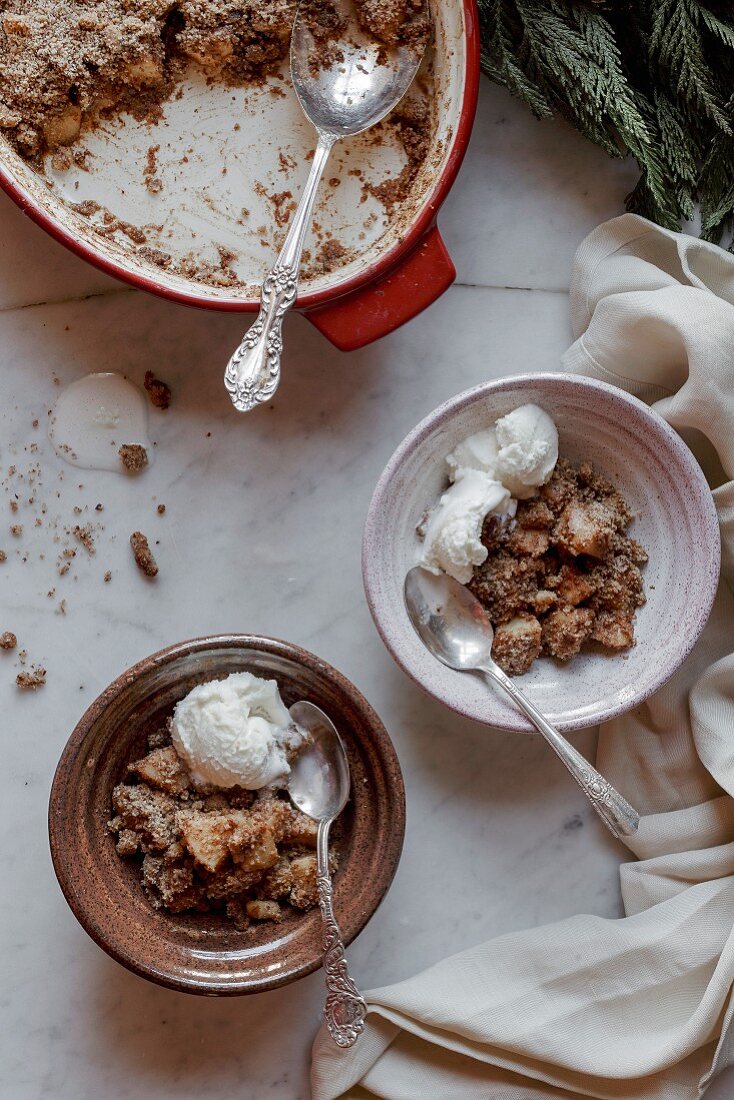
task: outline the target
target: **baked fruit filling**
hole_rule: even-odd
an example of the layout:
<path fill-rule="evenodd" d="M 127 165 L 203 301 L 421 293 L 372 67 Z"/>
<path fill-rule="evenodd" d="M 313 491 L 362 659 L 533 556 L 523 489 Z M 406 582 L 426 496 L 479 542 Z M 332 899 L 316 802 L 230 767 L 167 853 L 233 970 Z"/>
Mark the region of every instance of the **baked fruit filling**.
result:
<path fill-rule="evenodd" d="M 318 904 L 316 846 L 317 824 L 294 807 L 285 793 L 267 789 L 255 792 L 236 787 L 225 790 L 202 790 L 195 787 L 165 728 L 149 738 L 149 753 L 129 765 L 125 780 L 114 788 L 112 798 L 113 817 L 107 826 L 115 836 L 118 855 L 138 861 L 141 883 L 153 907 L 171 912 L 221 913 L 242 931 L 253 921 L 279 921 L 290 911 L 307 911 Z M 332 847 L 330 858 L 332 872 L 338 867 L 338 856 Z"/>
<path fill-rule="evenodd" d="M 542 654 L 565 662 L 579 653 L 586 643 L 596 642 L 612 652 L 627 649 L 634 644 L 634 622 L 637 609 L 645 603 L 641 566 L 648 560 L 644 548 L 626 533 L 634 516 L 618 490 L 585 462 L 577 467 L 560 458 L 552 475 L 533 498 L 519 501 L 514 521 L 508 524 L 491 514 L 485 522 L 481 539 L 489 554 L 485 562 L 476 568 L 468 586 L 487 610 L 495 629 L 493 657 L 510 676 L 525 673 Z"/>

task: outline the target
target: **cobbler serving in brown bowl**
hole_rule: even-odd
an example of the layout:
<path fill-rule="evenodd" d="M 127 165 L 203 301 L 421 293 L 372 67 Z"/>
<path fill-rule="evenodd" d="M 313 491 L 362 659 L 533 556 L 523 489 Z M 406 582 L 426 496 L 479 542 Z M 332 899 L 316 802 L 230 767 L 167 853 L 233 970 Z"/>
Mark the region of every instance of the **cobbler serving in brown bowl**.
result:
<path fill-rule="evenodd" d="M 49 807 L 49 828 L 53 865 L 66 899 L 85 930 L 116 960 L 144 977 L 182 991 L 212 995 L 250 993 L 280 986 L 315 970 L 321 964 L 321 925 L 315 890 L 315 823 L 295 809 L 276 779 L 257 790 L 227 784 L 226 772 L 218 788 L 190 766 L 191 740 L 170 725 L 177 706 L 195 690 L 242 673 L 270 682 L 286 706 L 304 698 L 324 709 L 336 726 L 347 750 L 351 775 L 350 800 L 334 826 L 334 901 L 346 943 L 351 941 L 369 920 L 390 885 L 398 863 L 404 835 L 404 791 L 399 765 L 388 734 L 366 700 L 342 675 L 315 656 L 285 642 L 250 635 L 227 635 L 184 642 L 147 658 L 122 675 L 99 696 L 74 730 L 57 767 Z"/>

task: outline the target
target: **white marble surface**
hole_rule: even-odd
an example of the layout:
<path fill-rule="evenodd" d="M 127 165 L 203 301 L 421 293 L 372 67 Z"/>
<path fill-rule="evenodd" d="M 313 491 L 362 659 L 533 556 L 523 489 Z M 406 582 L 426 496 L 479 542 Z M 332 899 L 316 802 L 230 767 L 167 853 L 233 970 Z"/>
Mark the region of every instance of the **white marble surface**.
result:
<path fill-rule="evenodd" d="M 121 669 L 168 642 L 221 630 L 262 631 L 311 648 L 351 677 L 381 714 L 395 742 L 405 774 L 409 818 L 403 858 L 391 893 L 350 952 L 354 974 L 365 988 L 400 980 L 449 953 L 493 935 L 584 911 L 611 916 L 620 912 L 617 866 L 625 851 L 604 833 L 566 773 L 538 740 L 486 730 L 449 715 L 410 684 L 385 653 L 365 607 L 359 565 L 361 526 L 375 480 L 401 437 L 435 404 L 477 381 L 509 372 L 554 368 L 570 337 L 566 293 L 571 257 L 580 239 L 597 222 L 618 212 L 635 173 L 630 165 L 612 163 L 563 127 L 536 123 L 503 93 L 485 85 L 471 151 L 440 222 L 459 271 L 459 283 L 423 316 L 378 345 L 348 356 L 335 351 L 300 317 L 288 321 L 285 379 L 272 409 L 244 419 L 233 412 L 221 383 L 223 363 L 240 334 L 242 320 L 187 310 L 131 291 L 97 273 L 47 238 L 4 198 L 0 199 L 0 468 L 42 466 L 36 504 L 11 515 L 4 484 L 0 500 L 0 546 L 9 556 L 0 567 L 0 630 L 15 630 L 22 646 L 48 669 L 48 685 L 35 695 L 21 695 L 14 686 L 16 655 L 0 653 L 0 704 L 6 772 L 3 816 L 1 1096 L 109 1100 L 184 1097 L 307 1098 L 309 1046 L 318 1023 L 322 992 L 321 975 L 259 998 L 215 1001 L 168 992 L 131 975 L 109 959 L 80 929 L 56 887 L 48 852 L 45 814 L 49 786 L 62 746 L 85 707 Z M 150 367 L 171 383 L 176 398 L 169 412 L 151 417 L 157 462 L 137 480 L 73 470 L 54 456 L 43 427 L 58 387 L 95 369 L 117 369 L 139 382 Z M 77 520 L 75 505 L 103 524 L 94 558 L 79 554 L 66 578 L 56 575 L 54 532 Z M 126 539 L 136 527 L 159 540 L 160 577 L 150 585 L 134 569 Z M 594 752 L 591 730 L 575 739 L 584 752 Z M 48 504 L 43 528 L 32 526 L 41 500 Z M 21 540 L 8 533 L 12 522 L 25 523 Z M 437 890 L 435 867 L 445 868 Z"/>

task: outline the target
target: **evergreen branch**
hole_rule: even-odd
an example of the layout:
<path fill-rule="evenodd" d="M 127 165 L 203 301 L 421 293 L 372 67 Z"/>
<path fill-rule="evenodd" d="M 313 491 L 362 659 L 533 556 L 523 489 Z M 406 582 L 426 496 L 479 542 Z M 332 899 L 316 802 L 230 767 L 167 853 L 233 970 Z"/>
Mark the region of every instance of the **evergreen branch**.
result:
<path fill-rule="evenodd" d="M 700 14 L 703 21 L 708 30 L 713 34 L 725 45 L 734 51 L 734 26 L 724 22 L 710 11 L 706 8 L 700 7 Z"/>
<path fill-rule="evenodd" d="M 715 78 L 706 61 L 703 36 L 700 28 L 701 10 L 695 0 L 655 0 L 657 6 L 652 23 L 650 45 L 651 56 L 670 81 L 678 100 L 690 111 L 700 110 L 722 130 L 729 133 L 729 123 L 722 109 L 721 95 Z"/>
<path fill-rule="evenodd" d="M 526 102 L 536 117 L 540 119 L 553 117 L 553 111 L 542 92 L 529 78 L 515 60 L 514 53 L 515 44 L 514 35 L 518 20 L 511 20 L 507 7 L 501 0 L 489 0 L 482 5 L 486 30 L 483 40 L 482 66 L 487 74 L 498 83 L 503 85 L 516 97 Z"/>
<path fill-rule="evenodd" d="M 536 116 L 544 120 L 559 114 L 612 156 L 634 155 L 641 170 L 640 180 L 626 200 L 627 207 L 674 229 L 693 215 L 696 200 L 701 203 L 701 236 L 718 242 L 734 230 L 734 94 L 734 19 L 727 4 L 709 0 L 710 8 L 697 0 L 620 0 L 602 5 L 581 0 L 478 0 L 483 49 L 482 64 L 485 73 L 527 104 Z"/>

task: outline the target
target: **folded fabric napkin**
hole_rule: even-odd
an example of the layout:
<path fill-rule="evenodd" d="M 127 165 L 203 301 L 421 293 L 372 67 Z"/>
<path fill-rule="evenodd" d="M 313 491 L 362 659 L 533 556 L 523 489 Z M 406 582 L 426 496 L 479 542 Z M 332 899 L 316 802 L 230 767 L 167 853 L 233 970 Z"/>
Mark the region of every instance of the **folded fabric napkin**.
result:
<path fill-rule="evenodd" d="M 369 1012 L 366 1030 L 352 1050 L 339 1051 L 322 1029 L 313 1050 L 312 1083 L 314 1100 L 386 1098 L 393 1100 L 532 1100 L 551 1097 L 680 1100 L 701 1096 L 714 1073 L 734 1062 L 731 989 L 734 978 L 734 516 L 734 256 L 700 240 L 664 230 L 629 214 L 602 225 L 583 242 L 576 256 L 570 294 L 575 342 L 564 358 L 565 369 L 613 383 L 652 404 L 691 443 L 713 483 L 723 542 L 722 579 L 714 610 L 702 638 L 678 673 L 648 703 L 602 727 L 596 764 L 643 814 L 639 834 L 626 842 L 637 860 L 621 867 L 624 919 L 579 916 L 545 927 L 503 936 L 447 959 L 412 979 L 368 993 Z"/>

